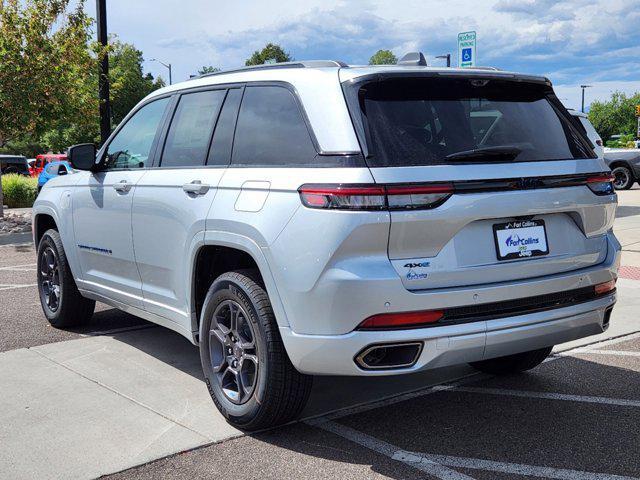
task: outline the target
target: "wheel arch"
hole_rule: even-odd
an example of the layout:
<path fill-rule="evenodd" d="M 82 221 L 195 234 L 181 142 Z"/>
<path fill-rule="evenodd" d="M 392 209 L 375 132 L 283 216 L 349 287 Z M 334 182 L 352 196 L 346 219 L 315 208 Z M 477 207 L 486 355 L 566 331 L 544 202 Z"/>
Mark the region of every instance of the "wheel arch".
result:
<path fill-rule="evenodd" d="M 263 285 L 269 297 L 277 322 L 280 327 L 289 325 L 279 293 L 265 254 L 258 244 L 249 238 L 236 234 L 225 232 L 206 232 L 203 241 L 196 246 L 191 256 L 190 286 L 191 326 L 196 345 L 200 335 L 200 315 L 204 299 L 211 284 L 219 275 L 228 271 L 249 268 L 255 268 L 258 272 Z"/>
<path fill-rule="evenodd" d="M 50 212 L 40 213 L 35 214 L 32 223 L 34 244 L 36 248 L 37 248 L 42 237 L 47 230 L 51 229 L 58 230 L 58 225 L 56 220 Z"/>

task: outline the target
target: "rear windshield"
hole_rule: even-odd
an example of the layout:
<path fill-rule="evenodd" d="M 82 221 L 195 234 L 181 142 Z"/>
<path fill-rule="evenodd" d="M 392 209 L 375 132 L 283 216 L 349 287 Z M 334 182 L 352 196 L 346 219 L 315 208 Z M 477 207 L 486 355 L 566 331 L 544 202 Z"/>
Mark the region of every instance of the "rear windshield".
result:
<path fill-rule="evenodd" d="M 358 91 L 358 103 L 361 111 L 368 153 L 367 162 L 371 167 L 416 166 L 445 164 L 559 160 L 586 158 L 595 158 L 593 151 L 580 133 L 562 113 L 548 86 L 500 80 L 435 78 L 397 78 L 365 84 Z"/>

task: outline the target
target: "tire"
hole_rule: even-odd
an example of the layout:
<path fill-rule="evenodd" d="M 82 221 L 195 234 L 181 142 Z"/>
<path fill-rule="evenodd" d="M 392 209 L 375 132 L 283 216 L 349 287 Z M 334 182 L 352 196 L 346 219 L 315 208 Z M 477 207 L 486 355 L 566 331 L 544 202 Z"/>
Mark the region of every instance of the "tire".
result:
<path fill-rule="evenodd" d="M 210 286 L 202 309 L 201 320 L 203 328 L 200 340 L 200 357 L 207 387 L 216 406 L 230 424 L 245 431 L 255 431 L 285 423 L 297 417 L 304 407 L 311 391 L 312 377 L 299 373 L 292 365 L 285 350 L 267 294 L 261 285 L 257 272 L 253 270 L 240 270 L 222 274 Z M 236 319 L 235 328 L 230 321 L 233 311 Z M 238 350 L 241 343 L 245 346 L 239 355 Z M 246 385 L 241 390 L 238 379 Z M 249 357 L 255 357 L 256 363 Z"/>
<path fill-rule="evenodd" d="M 537 350 L 501 357 L 470 363 L 470 365 L 481 372 L 498 375 L 517 373 L 523 372 L 534 368 L 542 363 L 549 355 L 553 348 L 552 346 Z"/>
<path fill-rule="evenodd" d="M 45 232 L 38 245 L 37 270 L 38 291 L 43 312 L 51 325 L 57 328 L 73 327 L 88 323 L 94 313 L 95 301 L 84 298 L 79 292 L 67 261 L 60 235 L 56 230 L 50 229 Z"/>
<path fill-rule="evenodd" d="M 631 170 L 628 166 L 620 165 L 615 167 L 612 171 L 613 176 L 615 177 L 614 184 L 614 188 L 617 190 L 627 190 L 631 188 L 635 180 L 635 179 Z"/>

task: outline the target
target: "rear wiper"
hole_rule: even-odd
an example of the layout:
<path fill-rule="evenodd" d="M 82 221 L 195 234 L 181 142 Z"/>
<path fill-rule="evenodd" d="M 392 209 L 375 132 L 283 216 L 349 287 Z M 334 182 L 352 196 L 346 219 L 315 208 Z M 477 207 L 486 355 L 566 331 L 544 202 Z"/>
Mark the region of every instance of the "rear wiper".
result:
<path fill-rule="evenodd" d="M 489 157 L 502 157 L 502 161 L 513 161 L 522 151 L 521 149 L 513 146 L 495 146 L 457 152 L 447 155 L 445 158 L 449 160 L 480 160 Z"/>

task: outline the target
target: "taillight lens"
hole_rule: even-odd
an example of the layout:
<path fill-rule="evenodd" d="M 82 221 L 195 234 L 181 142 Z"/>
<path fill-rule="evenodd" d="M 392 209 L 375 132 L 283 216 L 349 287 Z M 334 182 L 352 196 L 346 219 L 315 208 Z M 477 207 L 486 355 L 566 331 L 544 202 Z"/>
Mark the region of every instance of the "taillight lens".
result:
<path fill-rule="evenodd" d="M 608 195 L 614 193 L 614 188 L 613 184 L 614 178 L 611 174 L 603 174 L 590 177 L 586 178 L 586 183 L 593 193 L 597 195 Z"/>
<path fill-rule="evenodd" d="M 434 208 L 440 205 L 450 197 L 453 192 L 453 185 L 449 183 L 443 184 L 415 185 L 357 185 L 339 184 L 321 185 L 307 184 L 302 186 L 298 189 L 303 204 L 309 208 L 350 210 L 417 209 L 423 209 Z"/>
<path fill-rule="evenodd" d="M 595 294 L 597 295 L 601 295 L 605 294 L 614 290 L 616 285 L 616 279 L 612 279 L 612 280 L 602 283 L 595 285 Z"/>
<path fill-rule="evenodd" d="M 432 324 L 443 318 L 444 314 L 443 310 L 430 310 L 428 311 L 420 311 L 393 313 L 378 314 L 370 317 L 361 322 L 357 329 L 377 329 L 404 328 L 419 327 L 417 326 Z"/>
<path fill-rule="evenodd" d="M 360 186 L 338 185 L 304 185 L 298 189 L 303 204 L 309 208 L 332 209 L 378 210 L 385 208 L 385 194 L 383 186 Z"/>

